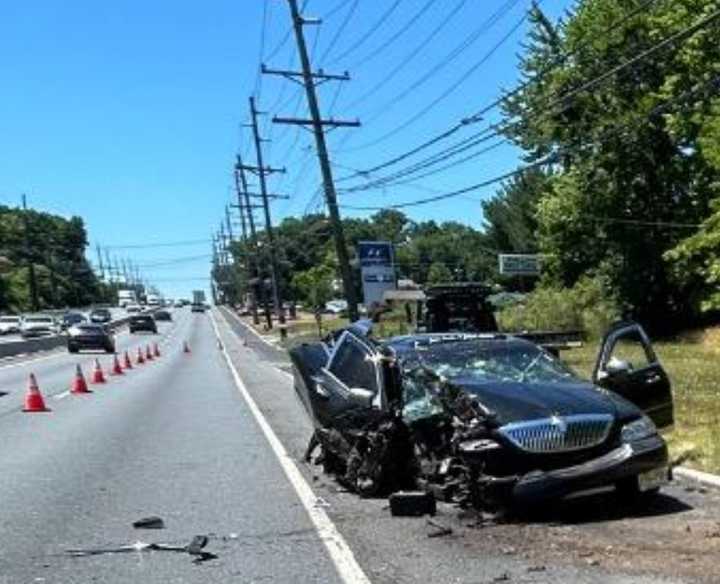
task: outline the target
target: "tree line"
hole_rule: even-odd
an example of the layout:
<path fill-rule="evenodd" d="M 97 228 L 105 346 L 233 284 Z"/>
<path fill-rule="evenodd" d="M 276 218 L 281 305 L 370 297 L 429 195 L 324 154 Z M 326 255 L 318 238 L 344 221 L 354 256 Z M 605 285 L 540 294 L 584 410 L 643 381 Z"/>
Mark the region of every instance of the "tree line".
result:
<path fill-rule="evenodd" d="M 35 309 L 59 308 L 70 306 L 85 306 L 105 298 L 107 293 L 92 270 L 84 254 L 87 243 L 87 233 L 82 219 L 78 217 L 67 218 L 43 212 L 0 206 L 0 312 L 26 312 Z M 33 306 L 32 276 L 34 276 L 37 306 Z"/>

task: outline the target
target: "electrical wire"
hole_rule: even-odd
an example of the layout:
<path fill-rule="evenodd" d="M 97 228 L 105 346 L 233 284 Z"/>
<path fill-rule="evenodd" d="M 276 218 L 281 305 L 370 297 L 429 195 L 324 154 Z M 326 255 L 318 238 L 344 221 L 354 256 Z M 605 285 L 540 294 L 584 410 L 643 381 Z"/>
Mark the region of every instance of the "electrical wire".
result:
<path fill-rule="evenodd" d="M 588 38 L 574 49 L 556 57 L 538 74 L 532 78 L 522 82 L 519 86 L 508 93 L 496 99 L 470 116 L 464 118 L 453 126 L 439 134 L 421 143 L 417 146 L 386 161 L 358 172 L 355 176 L 359 176 L 364 173 L 371 173 L 396 164 L 454 135 L 459 131 L 480 120 L 486 114 L 499 106 L 507 99 L 519 93 L 531 84 L 536 83 L 544 78 L 558 66 L 579 53 L 592 43 L 593 38 Z M 614 21 L 602 31 L 603 36 L 608 34 L 639 14 L 646 12 L 650 6 L 658 0 L 646 0 L 645 2 L 629 13 Z M 338 182 L 354 178 L 353 176 L 339 177 Z"/>
<path fill-rule="evenodd" d="M 342 60 L 354 52 L 367 42 L 373 35 L 377 33 L 388 20 L 395 10 L 403 0 L 395 0 L 368 29 L 361 37 L 339 55 L 332 60 L 330 64 L 336 63 Z"/>
<path fill-rule="evenodd" d="M 379 55 L 385 54 L 386 49 L 404 36 L 423 16 L 437 0 L 428 0 L 400 29 L 372 51 L 352 64 L 350 68 L 354 70 L 366 65 Z"/>
<path fill-rule="evenodd" d="M 383 206 L 355 206 L 341 205 L 341 208 L 364 211 L 375 210 L 407 208 L 444 200 L 468 193 L 513 177 L 529 170 L 552 164 L 559 161 L 563 150 L 558 150 L 539 161 L 522 166 L 517 169 L 461 189 L 418 200 Z M 687 100 L 697 95 L 700 90 L 709 88 L 717 91 L 720 87 L 720 74 L 697 87 L 687 91 L 680 95 L 669 99 L 657 105 L 646 115 L 638 116 L 634 122 L 642 121 L 667 112 L 668 106 L 680 101 Z M 628 129 L 629 124 L 626 123 L 613 128 L 602 136 L 599 140 L 604 140 L 617 134 L 619 130 Z M 596 146 L 598 141 L 596 140 L 588 146 Z"/>
<path fill-rule="evenodd" d="M 355 12 L 359 4 L 359 0 L 352 0 L 352 3 L 344 19 L 340 25 L 320 58 L 320 62 L 324 62 L 335 46 L 347 27 Z"/>
<path fill-rule="evenodd" d="M 590 90 L 619 72 L 634 65 L 661 50 L 681 40 L 685 40 L 715 20 L 720 16 L 720 9 L 690 26 L 666 38 L 631 58 L 613 67 L 601 74 L 563 93 L 552 102 L 545 105 L 546 111 L 538 112 L 538 119 L 543 119 L 553 115 L 559 115 L 569 107 L 569 99 L 581 92 Z M 504 125 L 492 124 L 478 134 L 493 132 L 488 136 L 500 136 L 510 130 L 522 124 L 522 120 Z M 367 188 L 371 188 L 380 184 L 388 185 L 387 181 L 381 179 L 369 182 Z M 360 190 L 364 190 L 365 185 L 358 185 L 345 190 L 349 192 Z M 557 110 L 551 109 L 557 105 L 562 105 L 561 109 Z"/>

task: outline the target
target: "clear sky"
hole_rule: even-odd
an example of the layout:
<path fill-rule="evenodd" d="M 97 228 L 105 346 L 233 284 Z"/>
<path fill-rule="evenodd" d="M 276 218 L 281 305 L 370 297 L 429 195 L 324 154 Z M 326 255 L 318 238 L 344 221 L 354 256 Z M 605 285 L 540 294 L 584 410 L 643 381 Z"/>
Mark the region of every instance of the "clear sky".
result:
<path fill-rule="evenodd" d="M 291 21 L 286 0 L 139 1 L 100 3 L 88 0 L 3 2 L 0 35 L 0 204 L 16 205 L 26 192 L 31 207 L 84 218 L 92 245 L 114 246 L 111 256 L 132 258 L 169 297 L 207 286 L 211 233 L 217 229 L 226 203 L 231 201 L 231 167 L 238 149 L 252 162 L 247 121 L 247 96 L 255 93 L 260 109 L 287 116 L 307 116 L 304 99 L 296 85 L 284 79 L 257 75 L 260 58 L 275 68 L 297 68 L 295 39 L 287 36 Z M 320 88 L 321 107 L 326 116 L 362 122 L 361 128 L 337 129 L 328 136 L 337 179 L 380 163 L 419 144 L 493 101 L 504 88 L 512 88 L 517 80 L 517 56 L 528 25 L 521 20 L 531 0 L 307 0 L 305 15 L 323 18 L 322 24 L 305 29 L 315 65 L 333 73 L 350 72 L 351 82 L 329 82 Z M 273 221 L 323 207 L 315 194 L 319 181 L 311 133 L 296 128 L 276 126 L 265 116 L 260 127 L 266 139 L 266 163 L 287 168 L 288 174 L 271 179 L 270 188 L 292 198 L 272 204 Z M 341 204 L 371 206 L 411 200 L 464 187 L 515 168 L 519 154 L 507 146 L 411 185 L 341 195 Z M 478 227 L 482 224 L 479 201 L 494 194 L 494 186 L 466 196 L 407 210 L 412 219 L 456 220 Z M 571 0 L 546 0 L 540 4 L 552 19 L 561 16 Z M 460 132 L 460 140 L 481 125 Z M 498 119 L 494 111 L 481 124 Z M 186 245 L 156 246 L 174 242 L 191 242 Z M 338 181 L 338 187 L 363 181 Z"/>

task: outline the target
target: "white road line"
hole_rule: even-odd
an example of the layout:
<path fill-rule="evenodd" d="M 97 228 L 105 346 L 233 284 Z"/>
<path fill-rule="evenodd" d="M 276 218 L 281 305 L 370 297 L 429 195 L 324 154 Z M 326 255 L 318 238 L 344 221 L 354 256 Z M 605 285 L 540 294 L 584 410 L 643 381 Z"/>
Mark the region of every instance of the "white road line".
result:
<path fill-rule="evenodd" d="M 69 396 L 70 395 L 70 391 L 68 390 L 65 391 L 60 393 L 53 396 L 52 397 L 57 400 L 63 399 Z"/>
<path fill-rule="evenodd" d="M 289 455 L 245 386 L 222 342 L 215 316 L 211 310 L 210 315 L 217 339 L 220 343 L 222 352 L 237 387 L 263 433 L 316 529 L 331 558 L 342 581 L 347 584 L 370 584 L 370 581 L 356 560 L 352 551 L 323 508 L 317 505 L 318 497 L 314 493 Z"/>
<path fill-rule="evenodd" d="M 21 367 L 38 362 L 51 359 L 52 358 L 56 358 L 63 355 L 68 354 L 64 351 L 59 352 L 29 360 L 26 360 L 21 362 L 0 366 L 0 371 L 2 370 Z"/>

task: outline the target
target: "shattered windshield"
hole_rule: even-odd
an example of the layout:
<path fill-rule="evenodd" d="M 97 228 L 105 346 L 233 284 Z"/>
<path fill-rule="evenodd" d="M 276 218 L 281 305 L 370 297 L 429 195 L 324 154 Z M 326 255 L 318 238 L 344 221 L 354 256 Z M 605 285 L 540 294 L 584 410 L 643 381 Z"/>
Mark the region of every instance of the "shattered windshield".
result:
<path fill-rule="evenodd" d="M 531 343 L 481 340 L 464 340 L 460 341 L 432 343 L 416 346 L 415 351 L 419 361 L 440 376 L 448 379 L 465 378 L 478 382 L 542 382 L 549 383 L 576 382 L 578 379 L 572 371 L 557 359 Z"/>

